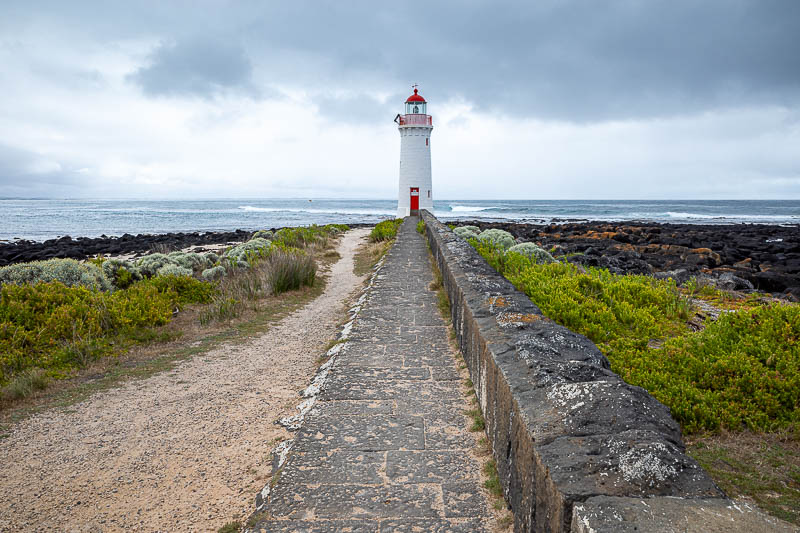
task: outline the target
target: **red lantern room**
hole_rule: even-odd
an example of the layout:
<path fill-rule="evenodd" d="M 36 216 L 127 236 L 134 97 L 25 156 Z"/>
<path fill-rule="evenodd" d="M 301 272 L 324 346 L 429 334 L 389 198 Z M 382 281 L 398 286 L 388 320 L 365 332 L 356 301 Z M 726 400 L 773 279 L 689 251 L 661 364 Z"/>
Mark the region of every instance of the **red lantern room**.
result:
<path fill-rule="evenodd" d="M 414 87 L 414 92 L 406 101 L 406 114 L 426 114 L 426 100 L 422 96 L 418 94 L 418 89 Z"/>
<path fill-rule="evenodd" d="M 427 104 L 425 99 L 418 93 L 418 90 L 415 85 L 413 94 L 409 96 L 405 103 L 405 114 L 396 116 L 395 121 L 401 126 L 432 126 L 432 117 L 428 115 L 426 110 Z"/>

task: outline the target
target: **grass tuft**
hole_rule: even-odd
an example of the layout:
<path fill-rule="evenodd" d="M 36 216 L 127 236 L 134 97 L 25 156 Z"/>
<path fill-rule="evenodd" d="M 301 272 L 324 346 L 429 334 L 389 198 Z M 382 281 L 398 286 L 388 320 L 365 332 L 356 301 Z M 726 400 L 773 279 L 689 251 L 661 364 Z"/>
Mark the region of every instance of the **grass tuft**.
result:
<path fill-rule="evenodd" d="M 317 267 L 312 257 L 301 251 L 286 251 L 280 250 L 270 254 L 266 259 L 267 267 L 267 283 L 273 296 L 292 290 L 296 290 L 304 286 L 313 286 L 316 277 Z"/>
<path fill-rule="evenodd" d="M 358 276 L 362 276 L 370 272 L 381 259 L 386 254 L 393 244 L 394 240 L 371 242 L 361 246 L 355 254 L 353 271 Z"/>
<path fill-rule="evenodd" d="M 764 435 L 747 432 L 727 433 L 687 441 L 687 451 L 706 470 L 711 474 L 717 484 L 732 498 L 749 497 L 761 508 L 772 515 L 800 525 L 800 439 L 790 433 Z"/>
<path fill-rule="evenodd" d="M 237 533 L 242 530 L 242 525 L 238 520 L 233 522 L 229 522 L 225 524 L 217 530 L 217 533 Z"/>

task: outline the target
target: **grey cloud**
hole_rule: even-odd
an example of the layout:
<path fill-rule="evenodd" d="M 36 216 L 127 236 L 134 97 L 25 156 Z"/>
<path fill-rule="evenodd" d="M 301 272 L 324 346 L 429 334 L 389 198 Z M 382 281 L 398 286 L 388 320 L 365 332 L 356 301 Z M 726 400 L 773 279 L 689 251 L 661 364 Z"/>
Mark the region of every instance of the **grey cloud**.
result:
<path fill-rule="evenodd" d="M 450 0 L 414 5 L 351 1 L 295 0 L 291 2 L 205 2 L 199 7 L 157 1 L 64 3 L 52 0 L 47 8 L 9 0 L 10 25 L 24 23 L 45 11 L 68 26 L 81 28 L 100 41 L 158 36 L 176 36 L 177 44 L 166 44 L 155 50 L 150 63 L 130 76 L 149 95 L 193 95 L 208 97 L 221 90 L 261 86 L 301 88 L 323 99 L 332 90 L 395 92 L 417 81 L 431 104 L 462 96 L 480 109 L 516 116 L 532 116 L 572 121 L 587 121 L 684 115 L 719 108 L 765 106 L 799 107 L 800 97 L 800 2 L 783 0 L 657 0 L 644 2 L 571 0 L 503 1 L 489 2 Z M 385 111 L 375 108 L 372 121 Z M 197 35 L 229 36 L 211 39 Z"/>
<path fill-rule="evenodd" d="M 59 164 L 55 164 L 52 160 L 36 153 L 0 143 L 0 197 L 29 196 L 40 196 L 45 197 L 72 194 L 82 185 L 84 178 L 78 174 L 61 169 Z"/>
<path fill-rule="evenodd" d="M 252 66 L 243 46 L 220 39 L 192 39 L 171 43 L 163 43 L 151 54 L 148 65 L 140 68 L 127 78 L 138 85 L 148 96 L 195 96 L 210 98 L 221 91 L 233 89 L 253 93 L 254 89 L 251 78 Z"/>
<path fill-rule="evenodd" d="M 398 102 L 402 102 L 407 96 L 399 93 L 383 102 L 367 94 L 352 95 L 340 97 L 324 94 L 314 99 L 321 115 L 336 122 L 352 124 L 360 123 L 383 122 L 388 124 L 400 110 Z"/>
<path fill-rule="evenodd" d="M 312 4 L 301 2 L 261 16 L 253 23 L 264 29 L 264 48 L 285 47 L 328 56 L 329 69 L 314 74 L 328 82 L 342 85 L 371 73 L 374 85 L 421 83 L 424 94 L 433 102 L 461 95 L 485 111 L 582 121 L 683 114 L 721 107 L 759 105 L 796 106 L 800 97 L 800 3 L 770 0 L 637 2 L 544 1 L 538 2 L 451 2 L 429 3 L 419 10 L 408 10 L 403 6 L 374 9 L 360 3 L 340 3 L 323 11 L 325 16 L 312 17 Z M 303 20 L 303 24 L 286 24 L 290 20 Z"/>

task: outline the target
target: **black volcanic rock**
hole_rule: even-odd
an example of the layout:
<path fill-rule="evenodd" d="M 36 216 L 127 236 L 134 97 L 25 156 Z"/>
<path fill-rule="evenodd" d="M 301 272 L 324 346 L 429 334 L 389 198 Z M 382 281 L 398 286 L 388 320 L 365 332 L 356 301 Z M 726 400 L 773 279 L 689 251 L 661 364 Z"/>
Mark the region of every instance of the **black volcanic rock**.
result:
<path fill-rule="evenodd" d="M 673 277 L 679 284 L 695 276 L 704 276 L 715 281 L 720 288 L 732 290 L 760 290 L 793 299 L 800 293 L 800 226 L 747 224 L 722 225 L 670 224 L 647 222 L 572 222 L 544 225 L 506 222 L 459 221 L 456 225 L 473 225 L 485 229 L 494 228 L 507 230 L 520 242 L 535 242 L 547 250 L 556 247 L 557 255 L 572 254 L 567 260 L 574 263 L 605 268 L 617 273 L 653 274 L 659 277 Z"/>
<path fill-rule="evenodd" d="M 20 240 L 9 243 L 0 243 L 0 266 L 16 263 L 55 258 L 66 258 L 83 259 L 97 255 L 144 254 L 159 250 L 178 250 L 192 246 L 211 245 L 247 241 L 254 233 L 240 229 L 229 232 L 202 232 L 131 235 L 127 233 L 119 237 L 74 238 L 66 236 L 41 242 L 26 240 Z M 350 224 L 350 227 L 367 227 L 371 224 Z"/>

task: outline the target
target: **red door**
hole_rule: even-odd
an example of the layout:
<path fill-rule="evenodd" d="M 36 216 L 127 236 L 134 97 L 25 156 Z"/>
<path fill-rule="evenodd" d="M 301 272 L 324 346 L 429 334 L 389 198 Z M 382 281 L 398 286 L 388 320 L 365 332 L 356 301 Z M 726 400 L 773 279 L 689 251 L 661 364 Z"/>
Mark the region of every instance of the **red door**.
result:
<path fill-rule="evenodd" d="M 413 214 L 419 210 L 419 188 L 413 187 L 410 190 L 410 209 Z"/>

